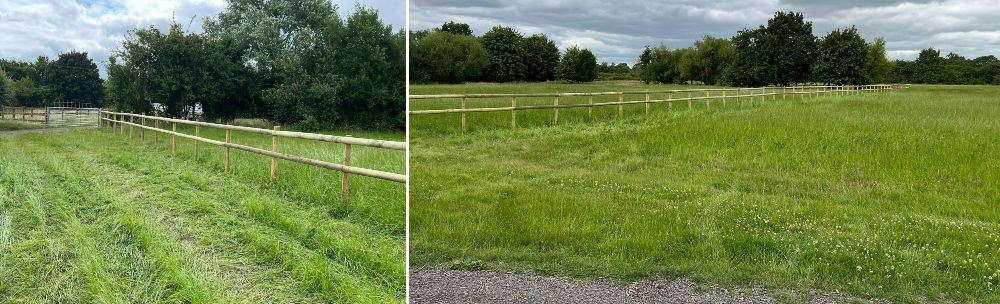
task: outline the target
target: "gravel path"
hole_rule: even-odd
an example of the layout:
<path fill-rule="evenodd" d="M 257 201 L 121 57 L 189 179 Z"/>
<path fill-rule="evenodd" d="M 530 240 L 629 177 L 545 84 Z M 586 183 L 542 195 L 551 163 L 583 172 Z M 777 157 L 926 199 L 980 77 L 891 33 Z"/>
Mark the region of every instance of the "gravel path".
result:
<path fill-rule="evenodd" d="M 786 303 L 790 302 L 825 303 L 884 302 L 876 300 L 862 300 L 835 293 L 827 294 L 811 291 L 784 293 L 780 301 L 772 292 L 760 287 L 738 288 L 730 291 L 716 286 L 700 287 L 688 279 L 649 279 L 625 285 L 606 279 L 581 281 L 554 277 L 545 277 L 530 273 L 452 270 L 439 266 L 411 269 L 410 284 L 411 303 L 421 304 L 426 303 Z"/>

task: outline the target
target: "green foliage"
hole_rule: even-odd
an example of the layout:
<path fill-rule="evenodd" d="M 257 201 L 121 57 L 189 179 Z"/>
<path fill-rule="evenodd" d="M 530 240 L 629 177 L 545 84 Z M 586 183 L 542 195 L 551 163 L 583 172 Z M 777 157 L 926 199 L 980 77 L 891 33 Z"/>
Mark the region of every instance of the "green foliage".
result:
<path fill-rule="evenodd" d="M 433 82 L 440 83 L 460 83 L 479 78 L 483 71 L 489 63 L 486 52 L 477 38 L 470 36 L 457 35 L 441 31 L 434 31 L 416 40 L 411 33 L 411 40 L 410 73 L 411 81 L 421 83 Z"/>
<path fill-rule="evenodd" d="M 166 34 L 153 27 L 136 30 L 133 38 L 124 41 L 122 48 L 113 54 L 108 65 L 110 102 L 116 109 L 139 113 L 152 113 L 159 110 L 167 117 L 194 117 L 199 109 L 207 120 L 232 120 L 239 114 L 247 112 L 253 101 L 256 91 L 255 78 L 249 68 L 242 65 L 242 50 L 229 40 L 214 41 L 193 33 L 184 33 L 179 25 L 174 22 Z M 154 109 L 153 103 L 161 105 L 162 109 Z"/>
<path fill-rule="evenodd" d="M 530 81 L 547 81 L 556 79 L 556 70 L 560 63 L 560 53 L 558 48 L 553 41 L 543 34 L 537 34 L 525 38 L 521 40 L 522 59 L 525 67 L 525 80 Z"/>
<path fill-rule="evenodd" d="M 14 90 L 13 89 L 13 82 L 4 71 L 3 69 L 0 69 L 0 109 L 4 106 L 11 105 L 13 101 Z"/>
<path fill-rule="evenodd" d="M 867 83 L 874 84 L 879 84 L 886 83 L 888 75 L 893 67 L 886 56 L 885 41 L 883 38 L 876 38 L 872 43 L 868 44 L 865 65 Z"/>
<path fill-rule="evenodd" d="M 559 78 L 565 80 L 576 82 L 589 82 L 597 79 L 597 65 L 596 58 L 590 50 L 575 47 L 568 48 L 559 65 Z"/>
<path fill-rule="evenodd" d="M 640 56 L 635 68 L 639 71 L 639 79 L 646 83 L 675 83 L 680 81 L 680 74 L 678 66 L 680 62 L 680 57 L 681 53 L 669 50 L 666 46 L 662 45 L 652 48 L 647 47 Z"/>
<path fill-rule="evenodd" d="M 692 80 L 699 81 L 707 85 L 713 85 L 717 84 L 721 81 L 732 64 L 735 56 L 735 50 L 732 44 L 729 40 L 705 35 L 703 39 L 695 42 L 694 46 L 694 50 L 686 60 L 686 64 L 685 74 L 688 75 L 687 79 Z"/>
<path fill-rule="evenodd" d="M 603 62 L 597 66 L 598 80 L 636 80 L 638 79 L 632 68 L 626 63 L 619 63 L 615 64 L 606 62 Z"/>
<path fill-rule="evenodd" d="M 348 18 L 343 30 L 336 37 L 333 51 L 334 59 L 331 73 L 339 76 L 341 85 L 338 96 L 341 107 L 332 109 L 339 112 L 343 119 L 325 122 L 366 128 L 385 129 L 401 129 L 405 127 L 405 89 L 406 85 L 405 68 L 405 39 L 403 31 L 393 32 L 391 27 L 382 22 L 376 10 L 358 5 Z"/>
<path fill-rule="evenodd" d="M 730 72 L 726 74 L 729 83 L 737 86 L 756 87 L 762 86 L 773 82 L 769 77 L 768 71 L 771 69 L 768 65 L 767 60 L 768 55 L 764 48 L 763 44 L 765 31 L 762 27 L 754 30 L 744 29 L 737 33 L 731 40 L 735 50 L 734 61 Z"/>
<path fill-rule="evenodd" d="M 99 75 L 97 65 L 83 52 L 72 52 L 59 54 L 58 59 L 47 66 L 47 82 L 51 85 L 57 101 L 81 104 L 89 104 L 94 107 L 102 107 L 104 98 L 103 81 Z"/>
<path fill-rule="evenodd" d="M 817 47 L 816 58 L 813 69 L 816 79 L 824 83 L 840 85 L 856 85 L 868 83 L 869 75 L 865 65 L 868 60 L 868 46 L 865 41 L 858 33 L 856 28 L 852 27 L 847 29 L 836 29 L 821 39 Z"/>
<path fill-rule="evenodd" d="M 440 31 L 457 35 L 468 36 L 472 36 L 473 32 L 468 24 L 462 23 L 458 23 L 451 21 L 445 23 L 440 27 Z"/>
<path fill-rule="evenodd" d="M 523 80 L 526 70 L 523 57 L 523 45 L 521 44 L 522 36 L 517 30 L 511 27 L 499 26 L 495 26 L 480 38 L 488 56 L 489 63 L 484 74 L 485 80 L 496 82 L 505 82 Z"/>
<path fill-rule="evenodd" d="M 764 30 L 764 38 L 761 45 L 768 61 L 768 69 L 767 74 L 774 85 L 786 85 L 804 82 L 810 80 L 810 70 L 815 59 L 816 45 L 816 38 L 812 32 L 812 23 L 805 21 L 802 13 L 788 12 L 778 12 L 768 21 L 767 26 Z"/>

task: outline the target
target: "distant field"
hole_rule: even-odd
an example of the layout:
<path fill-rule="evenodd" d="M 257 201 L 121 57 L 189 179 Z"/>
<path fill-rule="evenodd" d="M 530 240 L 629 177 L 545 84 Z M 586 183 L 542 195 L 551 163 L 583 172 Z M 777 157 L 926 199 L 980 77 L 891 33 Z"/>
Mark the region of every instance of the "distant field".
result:
<path fill-rule="evenodd" d="M 623 120 L 612 106 L 588 123 L 585 109 L 560 111 L 560 126 L 551 126 L 552 110 L 520 111 L 518 130 L 510 130 L 510 112 L 469 114 L 469 132 L 462 134 L 458 114 L 411 117 L 411 261 L 416 265 L 447 264 L 457 268 L 530 269 L 543 273 L 585 278 L 608 277 L 630 280 L 651 276 L 689 277 L 701 282 L 729 285 L 759 284 L 777 288 L 834 290 L 901 301 L 946 299 L 992 303 L 1000 300 L 1000 87 L 952 86 L 919 86 L 889 94 L 768 101 L 754 106 L 737 103 L 688 111 L 685 106 L 671 111 L 661 104 L 647 118 L 642 105 L 628 106 Z M 585 84 L 488 84 L 413 86 L 410 94 L 615 91 L 652 88 L 634 82 Z M 444 102 L 411 103 L 411 109 L 451 107 Z"/>
<path fill-rule="evenodd" d="M 270 158 L 234 150 L 232 174 L 223 173 L 222 148 L 202 144 L 200 160 L 194 161 L 191 140 L 178 139 L 178 154 L 171 157 L 168 137 L 161 134 L 157 145 L 148 131 L 145 143 L 140 143 L 138 129 L 131 140 L 113 130 L 90 130 L 0 137 L 0 298 L 6 303 L 301 303 L 334 302 L 340 303 L 403 302 L 405 290 L 405 187 L 401 184 L 353 175 L 350 207 L 342 207 L 340 199 L 340 173 L 281 161 L 277 184 L 268 182 Z M 352 152 L 352 163 L 363 167 L 403 173 L 404 153 L 356 146 Z M 342 145 L 282 138 L 282 152 L 330 161 L 340 162 Z M 270 136 L 234 132 L 234 142 L 269 148 Z M 351 134 L 360 137 L 402 140 L 403 134 Z M 222 131 L 203 128 L 202 135 L 218 140 L 225 137 Z"/>
<path fill-rule="evenodd" d="M 46 126 L 41 124 L 26 123 L 13 121 L 0 121 L 0 131 L 12 131 L 33 129 L 37 129 L 46 128 Z"/>

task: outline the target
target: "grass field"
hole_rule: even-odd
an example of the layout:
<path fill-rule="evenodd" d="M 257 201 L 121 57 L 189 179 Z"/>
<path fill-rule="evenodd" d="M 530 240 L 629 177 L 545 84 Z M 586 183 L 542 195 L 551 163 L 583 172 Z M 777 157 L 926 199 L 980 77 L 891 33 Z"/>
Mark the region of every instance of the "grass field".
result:
<path fill-rule="evenodd" d="M 411 117 L 411 262 L 415 265 L 447 264 L 457 268 L 530 269 L 546 274 L 584 278 L 609 277 L 630 281 L 654 275 L 691 278 L 700 282 L 727 285 L 759 284 L 784 290 L 843 290 L 855 295 L 881 297 L 897 301 L 937 301 L 942 299 L 991 303 L 1000 299 L 1000 87 L 946 86 L 917 86 L 895 93 L 749 103 L 712 104 L 712 109 L 656 106 L 647 118 L 641 105 L 629 106 L 623 119 L 616 118 L 617 108 L 607 108 L 591 122 L 586 122 L 586 109 L 560 111 L 560 126 L 551 126 L 552 110 L 520 111 L 518 130 L 510 130 L 510 112 L 469 114 L 469 132 L 461 133 L 458 114 Z M 413 86 L 410 94 L 616 91 L 651 88 L 634 83 L 601 83 L 584 85 L 554 84 L 484 84 Z M 412 102 L 413 110 L 450 107 L 445 101 Z M 789 298 L 804 300 L 802 293 Z"/>
<path fill-rule="evenodd" d="M 41 124 L 29 123 L 13 121 L 0 121 L 0 131 L 12 131 L 33 129 L 37 129 L 46 128 L 46 126 Z"/>
<path fill-rule="evenodd" d="M 0 302 L 9 303 L 363 303 L 402 302 L 405 291 L 405 187 L 401 184 L 353 175 L 350 206 L 343 207 L 340 200 L 340 173 L 281 161 L 277 183 L 269 183 L 270 158 L 234 150 L 232 173 L 223 173 L 221 148 L 202 144 L 199 160 L 194 160 L 191 140 L 178 139 L 178 155 L 170 154 L 169 138 L 161 134 L 157 144 L 151 131 L 141 144 L 137 128 L 133 137 L 106 129 L 0 137 L 0 252 Z M 355 146 L 351 163 L 363 167 L 403 173 L 405 156 L 402 152 Z M 282 152 L 340 163 L 342 145 L 282 138 Z M 270 136 L 234 132 L 234 142 L 259 147 L 270 147 Z M 403 140 L 402 134 L 353 134 L 357 137 Z M 202 136 L 223 140 L 223 131 L 203 128 Z"/>

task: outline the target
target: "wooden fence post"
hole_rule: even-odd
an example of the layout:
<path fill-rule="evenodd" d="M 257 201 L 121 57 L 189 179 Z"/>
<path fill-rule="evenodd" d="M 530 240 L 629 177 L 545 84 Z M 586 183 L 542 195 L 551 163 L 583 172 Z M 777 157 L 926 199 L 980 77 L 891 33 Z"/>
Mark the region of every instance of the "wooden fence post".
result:
<path fill-rule="evenodd" d="M 692 100 L 692 92 L 690 91 L 688 91 L 688 95 L 687 100 L 689 108 L 689 110 L 691 110 L 693 109 Z"/>
<path fill-rule="evenodd" d="M 466 120 L 466 114 L 468 114 L 464 111 L 466 108 L 466 97 L 463 96 L 461 99 L 461 108 L 463 111 L 461 114 L 461 124 L 463 132 L 466 131 L 467 127 Z"/>
<path fill-rule="evenodd" d="M 133 116 L 129 116 L 129 139 L 132 139 L 133 137 L 133 125 L 135 121 L 135 117 Z"/>
<path fill-rule="evenodd" d="M 588 97 L 588 105 L 589 103 L 588 110 L 588 119 L 592 120 L 593 101 L 593 95 L 589 96 Z"/>
<path fill-rule="evenodd" d="M 670 110 L 672 111 L 673 98 L 672 96 L 673 92 L 668 92 L 668 110 Z"/>
<path fill-rule="evenodd" d="M 723 106 L 726 107 L 727 105 L 727 89 L 723 89 L 722 92 L 722 98 Z"/>
<path fill-rule="evenodd" d="M 199 155 L 199 142 L 201 141 L 195 140 L 194 143 L 194 159 L 198 161 Z M 195 137 L 200 137 L 200 126 L 196 124 L 195 129 Z"/>
<path fill-rule="evenodd" d="M 554 104 L 556 107 L 554 110 L 553 125 L 558 125 L 559 111 L 559 107 L 558 109 L 559 103 L 559 96 L 556 96 L 554 99 Z"/>
<path fill-rule="evenodd" d="M 271 173 L 270 177 L 272 182 L 275 181 L 276 177 L 278 163 L 278 159 L 272 156 L 271 163 Z M 276 133 L 272 135 L 272 152 L 279 153 L 279 140 Z M 280 131 L 280 126 L 274 126 L 273 130 L 276 132 Z"/>
<path fill-rule="evenodd" d="M 511 112 L 512 118 L 511 123 L 512 129 L 516 129 L 516 110 L 517 98 L 515 95 L 511 100 Z"/>
<path fill-rule="evenodd" d="M 231 165 L 230 150 L 231 148 L 227 145 L 225 148 L 225 171 L 226 173 L 230 172 Z M 230 129 L 226 129 L 226 142 L 227 144 L 231 144 L 231 131 Z"/>
<path fill-rule="evenodd" d="M 619 118 L 623 117 L 623 110 L 624 94 L 625 93 L 621 92 L 619 94 L 619 102 L 618 106 Z"/>
<path fill-rule="evenodd" d="M 710 110 L 710 103 L 711 99 L 710 97 L 711 91 L 706 90 L 706 110 Z"/>
<path fill-rule="evenodd" d="M 171 134 L 171 148 L 172 154 L 176 154 L 176 136 L 175 134 Z M 176 133 L 176 122 L 172 122 L 172 132 Z"/>
<path fill-rule="evenodd" d="M 144 141 L 145 135 L 144 137 L 145 132 L 145 128 L 140 128 L 140 140 L 143 141 Z M 145 126 L 145 119 L 143 116 L 140 120 L 142 126 Z"/>
<path fill-rule="evenodd" d="M 648 91 L 645 95 L 645 114 L 648 115 L 649 115 L 650 109 L 650 94 Z"/>
<path fill-rule="evenodd" d="M 349 189 L 350 191 L 349 182 L 349 175 L 347 171 L 343 171 L 342 184 L 342 200 L 345 207 L 348 205 L 349 199 Z M 346 168 L 350 166 L 351 154 L 351 144 L 344 144 L 344 159 L 343 164 Z"/>
<path fill-rule="evenodd" d="M 157 132 L 154 132 L 154 143 L 158 143 L 158 135 L 160 132 L 160 121 L 161 120 L 158 119 L 154 120 L 154 126 L 157 130 Z"/>

